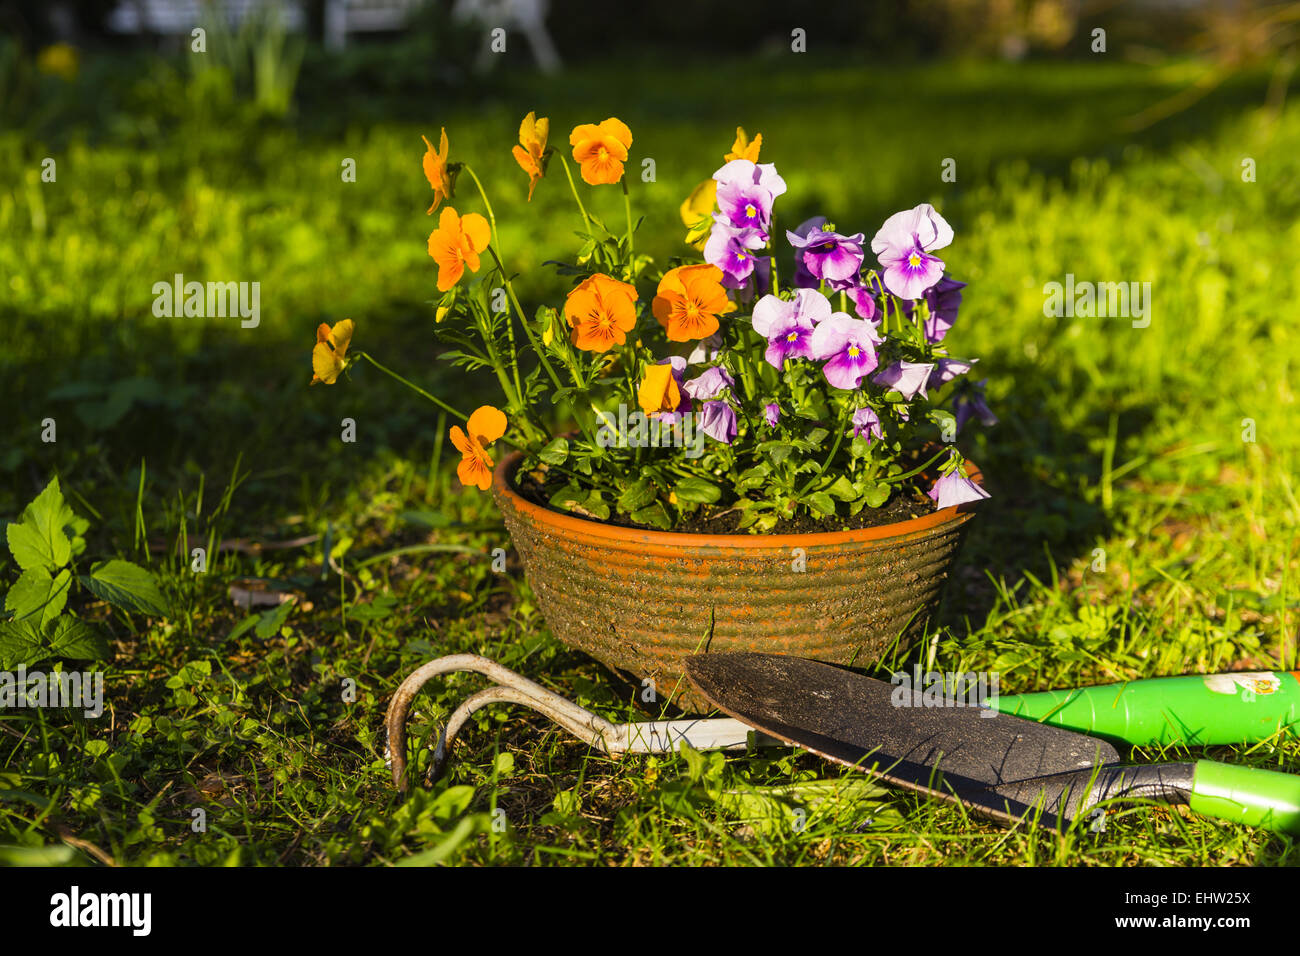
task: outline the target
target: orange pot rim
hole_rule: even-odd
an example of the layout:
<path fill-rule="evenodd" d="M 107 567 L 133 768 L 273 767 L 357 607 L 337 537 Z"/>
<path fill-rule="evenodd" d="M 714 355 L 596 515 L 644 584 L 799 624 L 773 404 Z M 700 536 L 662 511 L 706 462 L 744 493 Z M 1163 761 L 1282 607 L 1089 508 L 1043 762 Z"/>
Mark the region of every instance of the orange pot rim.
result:
<path fill-rule="evenodd" d="M 529 501 L 511 487 L 513 476 L 524 457 L 522 451 L 514 451 L 502 459 L 494 470 L 493 485 L 495 493 L 508 499 L 512 508 L 535 521 L 577 534 L 605 541 L 611 545 L 674 549 L 707 548 L 729 550 L 772 550 L 814 546 L 842 546 L 916 536 L 953 523 L 964 523 L 974 513 L 976 502 L 953 506 L 905 521 L 852 530 L 784 534 L 715 534 L 668 531 L 628 527 L 575 516 Z M 983 486 L 982 472 L 969 460 L 966 464 L 968 477 Z"/>

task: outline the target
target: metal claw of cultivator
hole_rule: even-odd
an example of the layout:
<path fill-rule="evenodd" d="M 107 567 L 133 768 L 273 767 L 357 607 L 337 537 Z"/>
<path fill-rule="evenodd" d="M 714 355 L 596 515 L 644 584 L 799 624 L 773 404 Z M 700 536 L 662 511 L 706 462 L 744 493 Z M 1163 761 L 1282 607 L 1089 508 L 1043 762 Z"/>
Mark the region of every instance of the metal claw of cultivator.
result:
<path fill-rule="evenodd" d="M 757 743 L 775 742 L 735 718 L 691 718 L 614 724 L 488 658 L 471 654 L 457 654 L 437 658 L 422 665 L 402 682 L 389 704 L 385 724 L 387 736 L 386 757 L 391 768 L 394 785 L 403 792 L 407 789 L 406 724 L 412 700 L 421 687 L 434 676 L 466 671 L 481 674 L 495 683 L 465 699 L 451 714 L 441 732 L 425 779 L 429 784 L 439 778 L 444 770 L 456 736 L 474 712 L 492 703 L 516 703 L 545 715 L 581 741 L 611 756 L 624 753 L 665 753 L 677 751 L 684 743 L 697 750 L 745 750 L 752 739 Z"/>

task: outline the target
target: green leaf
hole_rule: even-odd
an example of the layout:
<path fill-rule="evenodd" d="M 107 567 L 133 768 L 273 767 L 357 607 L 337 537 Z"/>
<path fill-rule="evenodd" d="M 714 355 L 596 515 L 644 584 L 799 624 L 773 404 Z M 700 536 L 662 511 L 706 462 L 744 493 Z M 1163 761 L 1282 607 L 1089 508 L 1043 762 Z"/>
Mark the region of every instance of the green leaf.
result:
<path fill-rule="evenodd" d="M 818 491 L 807 496 L 804 500 L 807 505 L 813 510 L 825 516 L 830 516 L 835 514 L 835 502 L 827 493 Z"/>
<path fill-rule="evenodd" d="M 774 464 L 779 464 L 785 460 L 795 449 L 793 444 L 781 442 L 776 443 L 771 443 L 768 453 L 770 459 Z"/>
<path fill-rule="evenodd" d="M 6 531 L 8 545 L 16 561 L 23 570 L 41 567 L 53 571 L 67 564 L 71 556 L 71 543 L 62 528 L 77 518 L 66 504 L 60 492 L 58 479 L 54 477 L 46 487 L 24 510 L 18 522 L 9 524 Z"/>
<path fill-rule="evenodd" d="M 563 465 L 568 458 L 569 450 L 569 444 L 566 438 L 558 437 L 552 440 L 537 456 L 545 463 L 556 466 Z"/>
<path fill-rule="evenodd" d="M 45 659 L 48 655 L 42 633 L 36 621 L 29 619 L 22 621 L 8 621 L 0 622 L 0 668 L 11 669 L 19 665 L 31 665 Z"/>
<path fill-rule="evenodd" d="M 448 821 L 462 817 L 472 804 L 476 792 L 474 787 L 466 785 L 458 785 L 449 787 L 436 797 L 429 809 L 432 816 L 436 819 Z"/>
<path fill-rule="evenodd" d="M 110 656 L 110 648 L 104 635 L 96 627 L 64 613 L 42 628 L 32 619 L 18 621 L 0 622 L 0 665 L 7 669 L 22 665 L 30 666 L 51 657 L 79 659 L 104 659 Z"/>
<path fill-rule="evenodd" d="M 691 477 L 678 482 L 674 489 L 677 499 L 684 502 L 705 503 L 711 504 L 719 500 L 721 496 L 721 490 L 715 485 L 701 478 Z"/>
<path fill-rule="evenodd" d="M 0 846 L 0 865 L 18 867 L 39 867 L 43 868 L 69 865 L 79 860 L 78 852 L 74 847 L 67 845 L 51 844 L 38 846 Z"/>
<path fill-rule="evenodd" d="M 830 486 L 825 489 L 826 493 L 834 497 L 844 501 L 850 501 L 860 496 L 859 493 L 847 476 L 841 474 Z"/>
<path fill-rule="evenodd" d="M 586 499 L 579 505 L 583 510 L 593 516 L 601 520 L 607 520 L 610 514 L 610 508 L 603 500 L 602 494 L 598 491 L 592 490 Z"/>
<path fill-rule="evenodd" d="M 871 482 L 865 484 L 862 488 L 862 496 L 868 506 L 874 508 L 880 507 L 888 500 L 891 490 L 889 484 Z"/>
<path fill-rule="evenodd" d="M 90 521 L 78 515 L 73 515 L 72 519 L 64 526 L 65 534 L 70 532 L 71 540 L 71 553 L 73 557 L 78 557 L 84 553 L 86 545 L 84 534 L 89 529 Z"/>
<path fill-rule="evenodd" d="M 276 607 L 263 613 L 255 626 L 255 633 L 257 637 L 265 640 L 270 638 L 276 634 L 284 624 L 295 605 L 295 601 L 285 601 Z"/>
<path fill-rule="evenodd" d="M 99 629 L 70 615 L 62 615 L 45 628 L 50 656 L 77 659 L 102 660 L 111 656 L 110 648 L 106 638 Z"/>
<path fill-rule="evenodd" d="M 94 564 L 89 575 L 80 576 L 80 582 L 98 597 L 122 609 L 161 617 L 169 615 L 167 602 L 151 573 L 130 562 L 115 559 Z"/>
<path fill-rule="evenodd" d="M 737 502 L 736 507 L 740 512 L 740 517 L 736 526 L 741 529 L 747 529 L 758 521 L 762 516 L 773 512 L 774 506 L 772 502 L 767 500 L 760 501 L 746 498 L 742 498 Z"/>
<path fill-rule="evenodd" d="M 955 416 L 951 411 L 941 408 L 932 408 L 927 413 L 927 418 L 943 430 L 946 423 L 951 429 L 954 435 L 957 428 L 955 428 L 956 422 Z"/>
<path fill-rule="evenodd" d="M 370 603 L 350 605 L 347 610 L 347 618 L 366 622 L 371 622 L 386 619 L 394 613 L 399 603 L 398 598 L 390 595 L 378 595 Z M 274 633 L 281 626 L 277 624 L 270 632 Z M 285 604 L 293 603 L 286 600 Z M 265 637 L 270 635 L 259 635 Z"/>
<path fill-rule="evenodd" d="M 431 848 L 427 849 L 397 860 L 393 865 L 404 867 L 431 867 L 448 860 L 481 828 L 477 814 L 463 818 Z"/>
<path fill-rule="evenodd" d="M 243 620 L 226 636 L 225 640 L 232 640 L 236 639 L 254 627 L 261 618 L 261 614 L 253 614 L 248 616 Z"/>
<path fill-rule="evenodd" d="M 60 614 L 66 604 L 72 576 L 68 569 L 62 569 L 55 578 L 43 566 L 24 571 L 6 597 L 5 608 L 20 620 L 30 617 L 35 618 L 42 627 Z"/>
<path fill-rule="evenodd" d="M 571 505 L 579 503 L 587 496 L 576 484 L 572 482 L 550 496 L 549 502 L 553 507 L 568 510 Z"/>
<path fill-rule="evenodd" d="M 671 527 L 671 520 L 666 510 L 661 502 L 656 501 L 652 504 L 636 511 L 631 514 L 632 519 L 639 523 L 666 530 Z"/>
<path fill-rule="evenodd" d="M 648 507 L 656 498 L 656 490 L 654 484 L 648 479 L 643 477 L 629 485 L 618 498 L 618 505 L 621 510 L 627 513 L 632 513 Z"/>

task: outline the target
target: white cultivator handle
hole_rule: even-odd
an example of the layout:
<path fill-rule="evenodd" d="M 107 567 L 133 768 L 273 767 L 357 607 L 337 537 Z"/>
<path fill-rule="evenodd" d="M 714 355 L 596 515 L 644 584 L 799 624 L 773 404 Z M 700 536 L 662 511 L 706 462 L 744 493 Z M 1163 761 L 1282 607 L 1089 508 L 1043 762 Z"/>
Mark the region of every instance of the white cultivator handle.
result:
<path fill-rule="evenodd" d="M 454 710 L 440 736 L 427 776 L 430 783 L 441 775 L 455 737 L 472 713 L 492 703 L 512 703 L 526 706 L 550 718 L 578 739 L 607 754 L 675 752 L 685 743 L 695 750 L 744 750 L 750 745 L 784 745 L 733 718 L 693 718 L 614 724 L 488 658 L 468 653 L 441 657 L 424 664 L 403 681 L 390 702 L 385 721 L 387 737 L 386 753 L 396 788 L 406 791 L 406 722 L 412 700 L 421 687 L 434 676 L 461 671 L 480 673 L 496 683 L 470 696 Z"/>

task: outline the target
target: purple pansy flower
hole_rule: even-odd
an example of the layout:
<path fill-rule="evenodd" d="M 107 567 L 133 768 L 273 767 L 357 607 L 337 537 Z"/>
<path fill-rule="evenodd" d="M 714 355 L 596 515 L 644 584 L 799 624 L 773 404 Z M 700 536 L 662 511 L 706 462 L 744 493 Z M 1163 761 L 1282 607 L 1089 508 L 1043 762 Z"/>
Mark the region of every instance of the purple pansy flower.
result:
<path fill-rule="evenodd" d="M 786 185 L 772 164 L 758 165 L 748 160 L 733 160 L 716 171 L 713 178 L 719 183 L 716 196 L 719 213 L 715 215 L 715 222 L 737 230 L 753 230 L 759 233 L 764 244 L 768 239 L 768 232 L 774 200 L 786 191 Z"/>
<path fill-rule="evenodd" d="M 814 279 L 827 281 L 834 288 L 847 288 L 857 284 L 857 278 L 864 256 L 862 245 L 864 235 L 859 233 L 848 236 L 829 230 L 824 217 L 821 224 L 801 235 L 798 231 L 787 231 L 787 239 L 797 251 L 796 257 Z"/>
<path fill-rule="evenodd" d="M 936 502 L 936 508 L 940 510 L 965 503 L 990 498 L 989 494 L 977 484 L 968 478 L 961 476 L 956 470 L 937 480 L 929 493 L 929 497 Z"/>
<path fill-rule="evenodd" d="M 926 389 L 929 377 L 935 366 L 930 363 L 913 363 L 899 360 L 873 377 L 873 382 L 898 391 L 903 396 L 904 400 L 909 401 L 918 394 L 928 398 Z"/>
<path fill-rule="evenodd" d="M 699 376 L 685 383 L 682 387 L 682 391 L 693 399 L 702 401 L 716 397 L 723 390 L 731 388 L 734 384 L 734 380 L 728 371 L 722 366 L 712 366 Z"/>
<path fill-rule="evenodd" d="M 736 159 L 728 162 L 715 171 L 712 178 L 719 183 L 718 189 L 719 193 L 727 187 L 741 187 L 756 186 L 762 189 L 774 199 L 784 194 L 787 188 L 785 181 L 778 173 L 774 164 L 757 164 L 745 159 Z"/>
<path fill-rule="evenodd" d="M 984 388 L 987 378 L 965 389 L 953 399 L 953 408 L 958 433 L 971 417 L 977 417 L 982 424 L 987 427 L 998 424 L 998 419 L 985 403 Z"/>
<path fill-rule="evenodd" d="M 722 223 L 715 223 L 705 247 L 704 254 L 705 261 L 721 269 L 724 274 L 723 285 L 729 288 L 739 289 L 746 283 L 756 266 L 757 259 L 752 250 L 763 244 L 756 230 L 743 230 L 739 232 L 730 229 Z M 757 246 L 752 244 L 757 239 Z"/>
<path fill-rule="evenodd" d="M 852 433 L 854 437 L 866 437 L 869 442 L 882 436 L 883 432 L 878 414 L 870 407 L 856 409 L 853 414 L 852 419 L 853 428 Z"/>
<path fill-rule="evenodd" d="M 715 440 L 730 445 L 737 435 L 737 421 L 735 412 L 726 401 L 709 401 L 704 404 L 699 415 L 699 428 L 707 435 Z"/>
<path fill-rule="evenodd" d="M 929 308 L 929 315 L 924 324 L 924 334 L 931 345 L 940 343 L 955 322 L 962 297 L 961 289 L 965 288 L 967 284 L 949 278 L 945 275 L 933 286 L 925 291 L 922 296 Z M 910 316 L 915 309 L 915 304 L 908 302 L 903 305 L 903 312 Z"/>
<path fill-rule="evenodd" d="M 793 300 L 783 300 L 774 295 L 766 295 L 755 305 L 751 322 L 755 330 L 769 342 L 764 358 L 777 370 L 782 370 L 787 357 L 813 358 L 811 339 L 815 326 L 832 315 L 832 307 L 827 298 L 815 289 L 798 289 Z"/>
<path fill-rule="evenodd" d="M 969 372 L 978 359 L 966 360 L 962 359 L 942 358 L 936 363 L 934 371 L 930 374 L 927 384 L 927 388 L 934 388 L 944 385 L 959 376 Z"/>
<path fill-rule="evenodd" d="M 871 290 L 865 285 L 858 285 L 849 290 L 849 298 L 853 300 L 855 313 L 861 318 L 878 324 L 880 320 L 875 317 L 878 310 L 877 304 Z"/>
<path fill-rule="evenodd" d="M 853 389 L 859 386 L 863 377 L 875 369 L 878 363 L 875 346 L 880 339 L 871 323 L 853 318 L 846 313 L 837 312 L 817 324 L 810 341 L 814 359 L 824 360 L 823 373 L 827 381 L 836 388 Z"/>
<path fill-rule="evenodd" d="M 946 247 L 953 240 L 953 229 L 929 204 L 921 204 L 911 210 L 902 211 L 889 217 L 872 240 L 871 248 L 885 268 L 884 281 L 888 290 L 903 299 L 915 299 L 941 279 L 945 267 L 944 262 L 928 252 Z"/>
<path fill-rule="evenodd" d="M 778 403 L 767 403 L 764 408 L 764 418 L 768 426 L 775 427 L 778 423 L 781 417 L 782 411 Z"/>
<path fill-rule="evenodd" d="M 804 263 L 801 249 L 796 248 L 794 256 L 794 269 L 792 283 L 796 288 L 818 288 L 819 280 L 813 276 Z M 827 221 L 826 216 L 814 216 L 799 225 L 794 231 L 795 235 L 803 238 L 813 231 L 819 231 Z"/>

